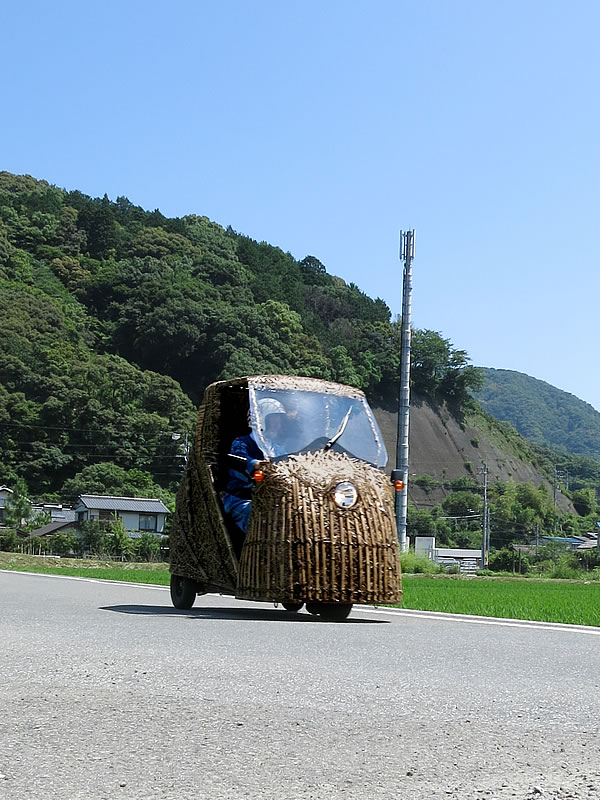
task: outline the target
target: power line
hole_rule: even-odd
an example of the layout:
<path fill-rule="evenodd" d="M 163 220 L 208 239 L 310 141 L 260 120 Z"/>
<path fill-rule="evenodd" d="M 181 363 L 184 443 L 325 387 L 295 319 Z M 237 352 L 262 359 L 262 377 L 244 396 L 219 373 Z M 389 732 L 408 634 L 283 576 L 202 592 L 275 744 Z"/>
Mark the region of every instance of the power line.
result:
<path fill-rule="evenodd" d="M 104 433 L 104 429 L 100 427 L 92 428 L 81 428 L 69 426 L 59 426 L 45 425 L 30 423 L 8 422 L 10 423 L 0 422 L 0 427 L 9 428 L 17 427 L 18 428 L 31 428 L 45 430 L 53 430 L 73 432 Z M 171 436 L 171 431 L 165 431 L 160 433 L 165 436 Z M 123 421 L 126 422 L 125 418 Z M 159 436 L 157 436 L 158 441 Z"/>

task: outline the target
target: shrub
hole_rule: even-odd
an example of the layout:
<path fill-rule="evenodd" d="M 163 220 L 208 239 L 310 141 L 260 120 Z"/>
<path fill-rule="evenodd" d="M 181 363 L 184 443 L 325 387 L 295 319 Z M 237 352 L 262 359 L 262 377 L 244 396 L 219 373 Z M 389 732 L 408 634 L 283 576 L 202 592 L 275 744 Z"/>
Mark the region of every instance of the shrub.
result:
<path fill-rule="evenodd" d="M 431 574 L 438 573 L 442 571 L 439 565 L 424 556 L 417 555 L 414 551 L 407 551 L 400 554 L 401 568 L 403 573 L 412 573 Z"/>
<path fill-rule="evenodd" d="M 46 548 L 50 553 L 64 557 L 76 552 L 77 546 L 77 538 L 75 534 L 71 533 L 57 533 L 45 537 L 47 543 Z"/>
<path fill-rule="evenodd" d="M 510 547 L 504 547 L 490 554 L 488 562 L 488 568 L 496 573 L 501 572 L 519 572 L 522 574 L 529 572 L 531 568 L 531 559 L 528 553 L 523 553 L 520 554 Z"/>
<path fill-rule="evenodd" d="M 137 560 L 152 562 L 161 560 L 161 539 L 154 535 L 146 532 L 141 534 L 140 538 L 136 543 L 135 556 Z"/>
<path fill-rule="evenodd" d="M 19 547 L 20 541 L 14 529 L 7 529 L 0 532 L 0 550 L 8 552 L 15 552 L 20 549 Z"/>
<path fill-rule="evenodd" d="M 551 569 L 548 577 L 566 579 L 576 579 L 580 577 L 580 573 L 573 565 L 573 560 L 571 556 L 565 554 L 556 561 Z"/>
<path fill-rule="evenodd" d="M 435 479 L 432 476 L 425 474 L 417 476 L 413 481 L 413 482 L 425 491 L 429 491 L 434 488 L 440 486 L 440 481 Z"/>

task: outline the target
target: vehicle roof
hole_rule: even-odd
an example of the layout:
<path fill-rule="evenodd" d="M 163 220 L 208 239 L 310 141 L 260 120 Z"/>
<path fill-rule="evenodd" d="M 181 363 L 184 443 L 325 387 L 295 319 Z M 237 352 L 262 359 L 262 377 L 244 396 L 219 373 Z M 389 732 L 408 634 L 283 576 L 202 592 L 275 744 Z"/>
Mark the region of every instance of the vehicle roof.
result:
<path fill-rule="evenodd" d="M 237 378 L 229 380 L 216 382 L 207 387 L 218 391 L 226 387 L 247 387 L 255 389 L 274 389 L 318 392 L 353 397 L 365 397 L 364 393 L 357 388 L 322 379 L 302 376 L 276 375 L 256 375 Z"/>

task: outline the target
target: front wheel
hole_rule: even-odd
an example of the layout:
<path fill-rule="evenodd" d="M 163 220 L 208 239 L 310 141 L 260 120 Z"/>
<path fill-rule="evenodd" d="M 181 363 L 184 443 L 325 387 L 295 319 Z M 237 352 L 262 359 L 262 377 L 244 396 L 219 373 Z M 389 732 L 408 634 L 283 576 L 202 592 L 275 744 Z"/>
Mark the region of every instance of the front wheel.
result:
<path fill-rule="evenodd" d="M 197 594 L 196 583 L 190 579 L 181 576 L 171 575 L 170 586 L 170 593 L 173 606 L 178 609 L 185 610 L 190 609 L 193 605 Z"/>
<path fill-rule="evenodd" d="M 306 604 L 306 610 L 313 615 L 319 615 L 323 620 L 334 621 L 341 621 L 346 619 L 352 610 L 353 604 L 312 602 Z"/>

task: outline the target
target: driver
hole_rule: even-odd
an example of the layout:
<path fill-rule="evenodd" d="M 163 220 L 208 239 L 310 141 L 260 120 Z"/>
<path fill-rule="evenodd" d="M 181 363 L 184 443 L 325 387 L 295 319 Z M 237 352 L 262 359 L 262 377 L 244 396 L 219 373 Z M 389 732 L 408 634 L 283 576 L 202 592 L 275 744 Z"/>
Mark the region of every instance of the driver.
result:
<path fill-rule="evenodd" d="M 230 468 L 228 482 L 222 500 L 224 508 L 244 534 L 246 534 L 251 507 L 252 490 L 254 486 L 252 475 L 262 462 L 286 453 L 281 441 L 286 413 L 284 406 L 275 398 L 264 398 L 258 402 L 260 417 L 264 422 L 263 439 L 266 446 L 265 453 L 261 448 L 254 430 L 247 435 L 234 439 L 229 452 L 246 460 L 245 470 L 240 461 L 240 468 Z M 250 414 L 248 420 L 250 426 Z"/>

